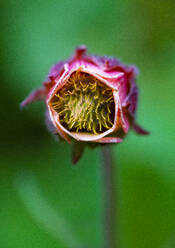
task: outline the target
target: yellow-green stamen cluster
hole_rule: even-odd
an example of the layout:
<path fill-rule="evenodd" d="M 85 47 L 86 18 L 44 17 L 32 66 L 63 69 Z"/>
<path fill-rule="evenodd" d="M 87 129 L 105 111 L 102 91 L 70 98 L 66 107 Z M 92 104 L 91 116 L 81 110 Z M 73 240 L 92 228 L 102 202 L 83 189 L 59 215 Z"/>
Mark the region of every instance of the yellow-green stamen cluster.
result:
<path fill-rule="evenodd" d="M 51 105 L 58 114 L 60 123 L 67 129 L 70 131 L 79 132 L 85 132 L 97 134 L 105 131 L 111 128 L 113 124 L 114 118 L 114 102 L 112 90 L 97 79 L 90 75 L 86 73 L 80 72 L 74 72 L 64 86 L 57 92 L 51 101 Z"/>

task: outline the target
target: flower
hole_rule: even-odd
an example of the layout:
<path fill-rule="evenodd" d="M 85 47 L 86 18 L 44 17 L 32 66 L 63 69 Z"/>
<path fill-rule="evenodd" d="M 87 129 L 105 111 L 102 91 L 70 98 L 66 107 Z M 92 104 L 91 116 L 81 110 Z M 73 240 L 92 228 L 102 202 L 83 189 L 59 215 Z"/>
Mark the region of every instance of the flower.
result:
<path fill-rule="evenodd" d="M 80 46 L 75 51 L 74 55 L 65 61 L 61 61 L 52 67 L 46 80 L 43 84 L 41 88 L 32 92 L 21 104 L 22 107 L 36 100 L 44 99 L 46 103 L 48 122 L 55 134 L 59 134 L 60 137 L 70 143 L 73 141 L 79 141 L 87 143 L 120 143 L 131 128 L 139 134 L 147 134 L 149 133 L 136 124 L 135 119 L 135 115 L 138 99 L 138 89 L 135 82 L 137 70 L 134 66 L 127 66 L 122 64 L 117 59 L 86 54 L 86 46 Z"/>

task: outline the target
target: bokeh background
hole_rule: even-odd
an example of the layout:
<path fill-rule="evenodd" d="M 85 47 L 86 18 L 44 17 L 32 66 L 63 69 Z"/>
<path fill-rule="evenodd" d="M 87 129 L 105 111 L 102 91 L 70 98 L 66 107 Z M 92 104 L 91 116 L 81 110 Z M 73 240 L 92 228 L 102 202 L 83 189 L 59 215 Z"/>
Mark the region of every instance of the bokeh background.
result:
<path fill-rule="evenodd" d="M 27 1 L 17 0 L 0 0 L 0 19 L 1 23 L 0 42 L 0 65 L 1 77 L 0 100 L 1 104 L 0 137 L 0 248 L 41 248 L 103 248 L 102 215 L 102 205 L 103 201 L 102 192 L 101 158 L 99 149 L 87 150 L 77 167 L 71 167 L 71 146 L 65 143 L 58 143 L 47 130 L 45 123 L 45 107 L 43 102 L 38 102 L 20 111 L 19 104 L 31 90 L 40 86 L 52 64 L 71 55 L 75 47 L 80 44 L 87 44 L 90 53 L 111 55 L 119 58 L 127 64 L 136 64 L 141 72 L 137 80 L 140 90 L 140 98 L 137 116 L 138 122 L 151 132 L 151 136 L 141 137 L 131 132 L 123 143 L 112 148 L 114 153 L 116 172 L 116 181 L 118 186 L 119 236 L 121 248 L 175 248 L 175 109 L 175 0 L 154 0 L 150 1 L 140 0 L 94 0 L 83 1 L 77 0 L 31 0 Z"/>

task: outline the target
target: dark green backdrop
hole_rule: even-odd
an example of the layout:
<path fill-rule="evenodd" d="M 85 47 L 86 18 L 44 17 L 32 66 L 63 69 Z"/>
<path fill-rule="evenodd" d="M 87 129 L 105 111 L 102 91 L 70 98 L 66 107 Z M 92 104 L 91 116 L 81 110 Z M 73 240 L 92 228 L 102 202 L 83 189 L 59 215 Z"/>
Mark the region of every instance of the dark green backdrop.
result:
<path fill-rule="evenodd" d="M 0 0 L 0 7 L 1 30 L 0 35 L 1 107 L 0 130 L 1 143 L 0 162 L 0 248 L 85 248 L 101 248 L 103 244 L 103 237 L 101 225 L 102 183 L 101 178 L 100 149 L 88 150 L 76 168 L 71 166 L 70 154 L 71 148 L 67 143 L 57 143 L 47 130 L 45 124 L 45 107 L 43 103 L 36 103 L 20 112 L 19 104 L 30 91 L 40 86 L 52 64 L 71 55 L 75 47 L 80 44 L 87 44 L 89 52 L 101 55 L 105 54 L 116 56 L 126 63 L 136 64 L 140 70 L 138 81 L 140 92 L 139 107 L 137 115 L 138 122 L 151 131 L 151 135 L 146 137 L 139 137 L 131 132 L 123 144 L 112 147 L 117 162 L 116 167 L 119 188 L 120 232 L 121 248 L 175 248 L 175 116 L 174 112 L 175 102 L 175 0 L 154 0 L 150 1 L 140 0 L 102 0 L 90 0 L 86 1 L 74 0 L 32 0 L 28 1 L 16 0 Z"/>

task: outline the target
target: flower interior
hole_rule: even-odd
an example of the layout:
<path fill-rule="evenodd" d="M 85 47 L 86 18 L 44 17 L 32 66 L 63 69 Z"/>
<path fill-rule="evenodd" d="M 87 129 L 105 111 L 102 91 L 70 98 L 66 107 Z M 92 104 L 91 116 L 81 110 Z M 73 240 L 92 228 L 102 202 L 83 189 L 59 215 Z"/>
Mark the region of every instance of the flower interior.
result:
<path fill-rule="evenodd" d="M 106 131 L 112 127 L 114 123 L 114 118 L 115 108 L 113 94 L 112 89 L 107 86 L 96 78 L 91 75 L 87 73 L 77 71 L 77 72 L 72 73 L 70 77 L 61 89 L 58 90 L 58 91 L 51 100 L 50 103 L 53 108 L 58 114 L 58 120 L 65 128 L 71 132 L 84 132 L 94 134 L 102 133 Z"/>

